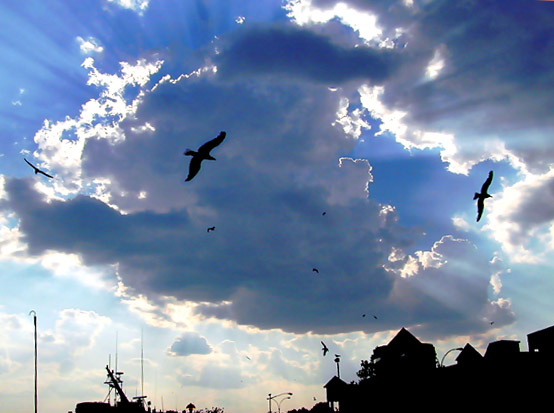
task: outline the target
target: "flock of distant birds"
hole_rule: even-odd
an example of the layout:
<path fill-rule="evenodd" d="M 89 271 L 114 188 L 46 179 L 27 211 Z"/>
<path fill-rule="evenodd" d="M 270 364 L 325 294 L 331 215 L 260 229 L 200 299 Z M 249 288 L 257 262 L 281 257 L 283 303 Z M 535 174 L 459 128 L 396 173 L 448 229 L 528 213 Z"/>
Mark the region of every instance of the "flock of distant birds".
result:
<path fill-rule="evenodd" d="M 213 149 L 221 144 L 224 140 L 226 136 L 226 131 L 221 131 L 217 137 L 208 141 L 199 147 L 197 151 L 186 149 L 184 155 L 192 157 L 190 161 L 188 175 L 184 182 L 190 181 L 197 175 L 201 168 L 202 161 L 207 160 L 216 160 L 210 153 Z M 488 190 L 493 178 L 493 171 L 490 171 L 488 177 L 481 187 L 481 191 L 474 194 L 473 200 L 477 200 L 477 222 L 481 219 L 484 209 L 484 200 L 493 196 L 488 193 Z M 41 174 L 49 178 L 53 177 L 32 164 L 28 160 L 24 158 L 25 162 L 33 168 L 35 174 Z M 323 355 L 324 357 L 329 351 L 328 347 L 321 340 Z M 208 233 L 215 230 L 215 225 L 206 229 Z M 311 269 L 315 273 L 319 274 L 319 270 L 315 267 Z M 373 318 L 377 320 L 377 316 L 373 315 Z M 366 318 L 366 313 L 361 316 Z M 323 211 L 322 216 L 327 214 Z M 341 355 L 334 355 L 338 358 Z M 490 322 L 491 325 L 495 322 Z"/>

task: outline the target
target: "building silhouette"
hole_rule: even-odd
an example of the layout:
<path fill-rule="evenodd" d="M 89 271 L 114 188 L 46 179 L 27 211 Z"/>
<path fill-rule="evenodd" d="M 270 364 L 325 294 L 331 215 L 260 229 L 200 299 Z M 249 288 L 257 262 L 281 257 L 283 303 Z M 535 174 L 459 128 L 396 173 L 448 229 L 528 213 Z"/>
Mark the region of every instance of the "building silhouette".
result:
<path fill-rule="evenodd" d="M 544 405 L 551 406 L 549 391 L 554 383 L 554 326 L 528 334 L 528 352 L 521 351 L 519 340 L 500 340 L 489 343 L 483 356 L 468 342 L 457 356 L 455 365 L 443 367 L 438 363 L 435 348 L 431 343 L 423 343 L 403 327 L 388 344 L 376 347 L 358 382 L 347 383 L 335 376 L 325 384 L 328 405 L 331 410 L 344 413 L 374 411 L 387 408 L 395 411 L 422 408 L 426 411 L 457 411 L 512 410 L 519 406 L 526 411 L 544 411 Z"/>

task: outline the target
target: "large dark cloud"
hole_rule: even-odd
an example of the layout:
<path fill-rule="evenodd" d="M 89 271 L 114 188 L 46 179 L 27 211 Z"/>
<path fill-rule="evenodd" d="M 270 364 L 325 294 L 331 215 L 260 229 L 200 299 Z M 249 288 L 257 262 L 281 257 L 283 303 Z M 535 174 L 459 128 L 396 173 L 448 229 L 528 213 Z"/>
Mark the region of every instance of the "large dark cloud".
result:
<path fill-rule="evenodd" d="M 366 162 L 340 157 L 350 152 L 356 143 L 335 122 L 341 96 L 318 81 L 308 82 L 301 76 L 252 77 L 250 72 L 229 76 L 220 71 L 174 81 L 163 80 L 156 88 L 142 96 L 135 116 L 118 124 L 126 138 L 115 143 L 100 139 L 87 141 L 82 155 L 83 178 L 103 180 L 105 188 L 100 199 L 82 195 L 64 201 L 43 199 L 33 188 L 30 180 L 7 179 L 6 187 L 9 200 L 2 206 L 18 213 L 20 228 L 32 254 L 40 254 L 50 249 L 78 254 L 87 265 L 116 265 L 123 283 L 153 300 L 163 295 L 202 303 L 197 310 L 200 314 L 237 321 L 241 324 L 299 332 L 335 333 L 358 330 L 375 331 L 403 326 L 408 321 L 424 325 L 447 317 L 454 330 L 467 331 L 466 319 L 473 320 L 488 301 L 485 293 L 477 296 L 481 304 L 469 315 L 451 308 L 437 298 L 430 312 L 426 292 L 411 288 L 405 298 L 417 304 L 407 317 L 404 308 L 391 300 L 399 275 L 384 268 L 392 251 L 408 249 L 422 232 L 400 226 L 394 209 L 368 198 L 371 166 Z M 189 159 L 182 154 L 186 147 L 196 148 L 222 130 L 228 131 L 226 141 L 212 152 L 218 161 L 206 161 L 199 174 L 191 182 L 184 183 Z M 268 29 L 274 36 L 292 35 L 331 47 L 320 38 L 298 31 Z M 360 316 L 364 312 L 387 314 L 373 324 Z M 224 57 L 228 63 L 240 60 L 241 54 Z M 156 131 L 136 128 L 148 122 Z M 207 233 L 206 228 L 216 226 L 215 231 Z M 331 77 L 336 69 L 328 64 Z M 284 43 L 293 49 L 294 42 Z"/>

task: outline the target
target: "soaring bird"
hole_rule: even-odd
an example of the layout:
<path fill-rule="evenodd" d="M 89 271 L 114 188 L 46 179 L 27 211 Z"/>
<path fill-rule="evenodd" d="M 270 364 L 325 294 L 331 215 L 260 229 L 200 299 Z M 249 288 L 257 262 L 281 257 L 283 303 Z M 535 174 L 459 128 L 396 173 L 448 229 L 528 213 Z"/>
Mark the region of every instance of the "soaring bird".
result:
<path fill-rule="evenodd" d="M 477 212 L 478 210 L 477 218 L 477 222 L 479 221 L 483 213 L 484 207 L 484 200 L 493 196 L 489 194 L 488 195 L 487 191 L 492 181 L 493 177 L 493 171 L 490 171 L 487 180 L 483 184 L 481 189 L 481 193 L 475 192 L 473 199 L 477 201 Z"/>
<path fill-rule="evenodd" d="M 316 268 L 312 268 L 312 271 L 316 273 L 319 273 L 319 270 Z"/>
<path fill-rule="evenodd" d="M 219 135 L 215 138 L 205 143 L 199 147 L 198 151 L 194 151 L 188 148 L 183 155 L 192 156 L 189 167 L 189 172 L 187 177 L 185 181 L 189 181 L 193 179 L 199 171 L 203 160 L 217 160 L 210 155 L 210 151 L 222 143 L 226 136 L 226 132 L 221 131 Z"/>
<path fill-rule="evenodd" d="M 214 231 L 215 230 L 215 226 L 214 226 L 207 228 L 207 230 L 208 234 L 210 231 Z"/>
<path fill-rule="evenodd" d="M 50 175 L 41 170 L 35 166 L 33 165 L 28 161 L 24 158 L 25 162 L 29 165 L 34 169 L 35 174 L 37 174 L 39 173 L 44 175 L 49 178 L 53 178 L 54 177 Z"/>
<path fill-rule="evenodd" d="M 323 352 L 323 356 L 325 356 L 329 350 L 323 341 L 321 341 L 322 346 L 323 346 L 322 350 Z"/>

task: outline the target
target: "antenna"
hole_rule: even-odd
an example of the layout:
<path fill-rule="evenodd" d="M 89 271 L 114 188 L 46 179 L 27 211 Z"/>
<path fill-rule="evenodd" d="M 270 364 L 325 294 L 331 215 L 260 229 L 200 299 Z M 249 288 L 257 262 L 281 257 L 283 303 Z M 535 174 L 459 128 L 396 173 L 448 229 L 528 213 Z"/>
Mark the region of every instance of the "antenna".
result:
<path fill-rule="evenodd" d="M 117 369 L 118 358 L 118 332 L 116 329 L 116 335 L 115 352 L 115 368 L 114 370 L 117 374 L 118 368 Z"/>

